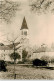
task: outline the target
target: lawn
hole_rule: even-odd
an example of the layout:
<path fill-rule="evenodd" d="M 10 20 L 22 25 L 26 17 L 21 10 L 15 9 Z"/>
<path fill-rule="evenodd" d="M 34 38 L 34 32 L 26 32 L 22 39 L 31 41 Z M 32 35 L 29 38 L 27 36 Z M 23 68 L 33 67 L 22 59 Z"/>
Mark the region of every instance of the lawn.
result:
<path fill-rule="evenodd" d="M 29 66 L 30 67 L 16 65 L 15 70 L 15 71 L 17 75 L 16 74 L 16 79 L 30 79 L 28 80 L 33 79 L 37 79 L 35 80 L 40 79 L 45 79 L 49 80 L 54 79 L 54 70 L 53 70 L 42 68 L 31 67 Z M 14 75 L 13 74 L 14 70 L 14 66 L 12 65 L 8 65 L 10 66 L 7 66 L 8 71 L 6 72 L 0 72 L 0 79 L 14 79 Z"/>

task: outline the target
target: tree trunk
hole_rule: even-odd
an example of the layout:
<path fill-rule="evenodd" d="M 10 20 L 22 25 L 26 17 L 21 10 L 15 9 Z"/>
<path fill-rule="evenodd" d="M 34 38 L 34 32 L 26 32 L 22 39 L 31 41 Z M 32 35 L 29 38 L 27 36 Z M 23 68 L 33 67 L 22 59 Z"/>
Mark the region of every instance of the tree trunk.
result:
<path fill-rule="evenodd" d="M 15 67 L 15 59 L 14 62 L 14 79 L 16 79 Z"/>
<path fill-rule="evenodd" d="M 14 59 L 14 79 L 16 79 L 15 67 L 15 60 L 16 62 L 15 58 Z M 15 57 L 15 44 L 13 42 L 13 45 L 14 49 L 13 47 L 14 53 L 14 57 Z"/>

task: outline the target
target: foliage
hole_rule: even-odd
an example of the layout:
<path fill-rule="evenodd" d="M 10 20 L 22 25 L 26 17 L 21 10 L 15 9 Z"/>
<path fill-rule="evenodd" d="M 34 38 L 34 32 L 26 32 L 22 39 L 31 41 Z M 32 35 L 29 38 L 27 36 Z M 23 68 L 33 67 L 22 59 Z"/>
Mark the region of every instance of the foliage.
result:
<path fill-rule="evenodd" d="M 43 43 L 44 44 L 40 44 L 42 45 L 33 51 L 37 53 L 43 52 L 46 52 L 48 49 L 47 45 Z"/>
<path fill-rule="evenodd" d="M 0 60 L 0 71 L 2 71 L 6 72 L 7 71 L 6 67 L 7 65 L 4 60 Z"/>
<path fill-rule="evenodd" d="M 15 15 L 17 10 L 19 10 L 19 6 L 21 5 L 17 2 L 15 2 L 7 0 L 2 0 L 4 1 L 0 1 L 0 19 L 2 19 L 8 23 L 11 21 L 12 17 L 16 16 Z"/>
<path fill-rule="evenodd" d="M 23 50 L 22 53 L 22 61 L 25 62 L 26 60 L 26 56 L 27 58 L 28 52 L 25 50 Z"/>
<path fill-rule="evenodd" d="M 10 56 L 10 58 L 14 60 L 19 59 L 20 59 L 20 57 L 19 53 L 18 53 L 14 52 L 16 53 L 11 53 Z"/>
<path fill-rule="evenodd" d="M 4 44 L 2 43 L 0 43 L 0 46 L 4 46 Z"/>
<path fill-rule="evenodd" d="M 36 66 L 47 66 L 48 62 L 44 60 L 36 59 L 33 60 L 33 65 Z"/>
<path fill-rule="evenodd" d="M 30 3 L 31 11 L 33 11 L 37 13 L 43 13 L 41 12 L 45 13 L 50 12 L 48 11 L 53 12 L 54 12 L 54 1 L 52 0 L 31 0 Z"/>
<path fill-rule="evenodd" d="M 23 64 L 25 62 L 19 61 L 18 60 L 18 64 Z"/>

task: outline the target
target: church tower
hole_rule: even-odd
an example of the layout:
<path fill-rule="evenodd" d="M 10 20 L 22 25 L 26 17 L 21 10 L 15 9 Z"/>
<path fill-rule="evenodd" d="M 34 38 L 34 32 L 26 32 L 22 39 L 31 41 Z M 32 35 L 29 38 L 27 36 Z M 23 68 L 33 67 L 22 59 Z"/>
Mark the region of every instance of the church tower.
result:
<path fill-rule="evenodd" d="M 21 33 L 20 40 L 19 39 L 20 43 L 20 47 L 21 46 L 19 50 L 18 51 L 18 52 L 21 56 L 21 61 L 22 59 L 22 50 L 26 49 L 25 50 L 29 53 L 27 54 L 33 54 L 30 52 L 32 52 L 29 42 L 29 38 L 28 34 L 29 36 L 28 31 L 29 30 L 27 24 L 25 17 L 24 16 L 23 21 L 20 29 Z"/>
<path fill-rule="evenodd" d="M 24 17 L 21 28 L 20 31 L 21 29 L 21 35 L 23 39 L 26 38 L 27 38 L 28 32 L 28 28 L 27 23 L 25 17 Z"/>
<path fill-rule="evenodd" d="M 28 35 L 28 28 L 27 23 L 25 17 L 23 19 L 22 25 L 20 30 L 21 32 L 21 40 L 20 41 L 23 46 L 23 48 L 26 48 L 27 47 L 29 42 Z"/>

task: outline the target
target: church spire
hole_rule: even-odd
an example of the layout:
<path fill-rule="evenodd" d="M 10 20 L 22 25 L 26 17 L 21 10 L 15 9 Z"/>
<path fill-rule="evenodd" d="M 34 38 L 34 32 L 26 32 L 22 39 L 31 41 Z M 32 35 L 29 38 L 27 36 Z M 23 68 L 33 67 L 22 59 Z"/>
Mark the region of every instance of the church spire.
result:
<path fill-rule="evenodd" d="M 28 28 L 25 17 L 24 17 L 21 28 L 21 30 L 24 29 L 28 29 Z"/>

